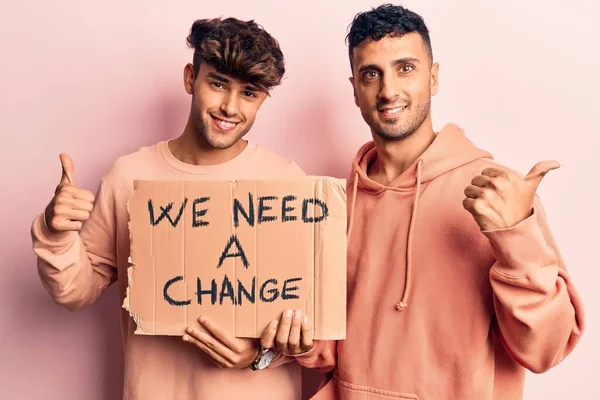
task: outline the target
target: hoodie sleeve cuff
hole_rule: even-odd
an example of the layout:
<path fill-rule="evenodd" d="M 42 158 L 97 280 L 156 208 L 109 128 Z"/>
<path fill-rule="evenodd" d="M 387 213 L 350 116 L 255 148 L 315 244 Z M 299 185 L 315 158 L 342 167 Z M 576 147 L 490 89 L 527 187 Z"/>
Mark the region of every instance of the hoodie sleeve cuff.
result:
<path fill-rule="evenodd" d="M 497 271 L 505 275 L 513 277 L 521 277 L 529 274 L 541 267 L 556 261 L 556 255 L 546 241 L 538 220 L 541 216 L 538 210 L 534 207 L 532 215 L 513 227 L 504 229 L 482 231 L 488 238 L 491 244 L 494 255 L 497 261 L 494 266 Z"/>
<path fill-rule="evenodd" d="M 45 213 L 40 213 L 34 220 L 31 231 L 34 239 L 42 245 L 45 246 L 55 248 L 63 248 L 72 242 L 77 232 L 67 232 L 53 233 L 49 228 L 45 218 Z"/>

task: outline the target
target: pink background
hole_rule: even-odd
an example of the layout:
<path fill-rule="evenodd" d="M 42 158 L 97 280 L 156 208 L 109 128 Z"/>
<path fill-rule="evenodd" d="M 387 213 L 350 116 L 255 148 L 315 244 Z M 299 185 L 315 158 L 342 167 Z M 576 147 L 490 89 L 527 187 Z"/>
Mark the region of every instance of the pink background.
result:
<path fill-rule="evenodd" d="M 52 304 L 38 280 L 29 234 L 30 222 L 46 206 L 60 177 L 59 151 L 69 152 L 75 163 L 77 183 L 94 191 L 100 177 L 116 157 L 163 139 L 179 135 L 186 120 L 190 99 L 182 90 L 182 68 L 192 57 L 184 42 L 193 19 L 222 15 L 256 19 L 279 40 L 287 60 L 287 78 L 264 106 L 248 138 L 295 160 L 309 173 L 345 177 L 356 148 L 371 137 L 352 99 L 344 35 L 354 14 L 378 2 L 340 0 L 336 6 L 327 1 L 213 1 L 67 1 L 57 2 L 12 2 L 2 7 L 0 30 L 0 130 L 3 140 L 0 149 L 2 191 L 0 261 L 0 396 L 4 399 L 119 399 L 122 363 L 117 293 L 113 286 L 94 307 L 72 314 Z M 597 210 L 598 180 L 592 157 L 599 147 L 597 126 L 600 59 L 597 54 L 600 6 L 591 0 L 556 1 L 412 1 L 403 2 L 424 16 L 431 30 L 435 58 L 440 62 L 440 92 L 433 102 L 434 125 L 437 130 L 447 121 L 459 122 L 478 145 L 492 151 L 498 160 L 525 173 L 537 160 L 557 158 L 564 167 L 547 175 L 539 191 L 565 259 L 586 303 L 587 331 L 576 351 L 562 364 L 543 375 L 528 374 L 525 399 L 600 399 L 596 368 L 600 363 L 600 347 L 597 341 L 600 294 L 597 288 L 600 276 L 596 256 L 599 219 Z"/>

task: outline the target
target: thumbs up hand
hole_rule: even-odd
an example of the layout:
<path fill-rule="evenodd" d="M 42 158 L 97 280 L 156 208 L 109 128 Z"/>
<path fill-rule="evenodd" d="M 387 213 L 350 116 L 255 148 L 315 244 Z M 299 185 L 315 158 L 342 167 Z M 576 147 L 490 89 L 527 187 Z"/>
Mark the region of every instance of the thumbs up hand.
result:
<path fill-rule="evenodd" d="M 82 227 L 83 223 L 88 219 L 93 208 L 94 196 L 90 191 L 76 187 L 74 181 L 74 168 L 72 159 L 65 153 L 59 155 L 62 167 L 62 175 L 59 183 L 55 191 L 55 195 L 45 210 L 45 220 L 48 227 L 51 232 L 56 234 L 69 231 L 79 231 Z"/>
<path fill-rule="evenodd" d="M 464 192 L 466 197 L 463 201 L 463 207 L 472 214 L 481 230 L 493 230 L 513 227 L 530 216 L 532 212 L 536 191 L 544 176 L 551 170 L 559 168 L 560 164 L 555 161 L 543 161 L 536 164 L 526 176 L 522 178 L 511 172 L 498 168 L 485 168 L 480 175 L 476 176 L 466 188 Z"/>

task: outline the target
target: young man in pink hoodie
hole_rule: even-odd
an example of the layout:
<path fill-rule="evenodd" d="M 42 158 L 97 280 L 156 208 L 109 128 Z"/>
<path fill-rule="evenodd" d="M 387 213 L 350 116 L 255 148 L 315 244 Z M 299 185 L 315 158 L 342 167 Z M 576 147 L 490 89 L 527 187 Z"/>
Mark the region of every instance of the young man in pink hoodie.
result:
<path fill-rule="evenodd" d="M 279 85 L 285 70 L 283 55 L 276 40 L 255 23 L 230 19 L 196 20 L 191 29 L 187 44 L 194 49 L 193 62 L 184 67 L 184 88 L 191 96 L 191 109 L 185 130 L 178 138 L 164 141 L 118 159 L 102 179 L 97 196 L 75 185 L 73 162 L 67 154 L 61 154 L 62 177 L 50 205 L 34 221 L 32 227 L 33 248 L 38 257 L 38 268 L 41 281 L 54 301 L 72 311 L 91 305 L 113 282 L 118 281 L 121 303 L 126 295 L 128 259 L 130 252 L 127 203 L 133 193 L 133 180 L 280 179 L 302 176 L 303 172 L 296 164 L 243 139 L 253 125 L 258 111 L 273 87 Z M 124 399 L 156 400 L 229 399 L 254 399 L 271 400 L 301 399 L 300 366 L 279 355 L 269 366 L 273 354 L 260 348 L 258 340 L 233 338 L 223 334 L 208 320 L 196 323 L 183 338 L 134 335 L 135 323 L 126 310 L 120 310 L 125 357 Z"/>
<path fill-rule="evenodd" d="M 297 359 L 304 365 L 333 372 L 333 377 L 317 394 L 315 399 L 521 400 L 526 369 L 540 374 L 559 363 L 574 349 L 582 334 L 584 322 L 582 302 L 574 286 L 550 230 L 536 190 L 545 174 L 559 165 L 555 162 L 538 162 L 525 177 L 493 160 L 491 154 L 474 146 L 459 127 L 450 123 L 434 133 L 429 102 L 438 89 L 438 63 L 434 63 L 428 29 L 420 16 L 402 7 L 385 5 L 355 16 L 348 37 L 354 99 L 371 131 L 373 140 L 360 149 L 353 163 L 348 186 L 349 220 L 347 340 L 336 343 L 316 344 L 312 350 Z"/>

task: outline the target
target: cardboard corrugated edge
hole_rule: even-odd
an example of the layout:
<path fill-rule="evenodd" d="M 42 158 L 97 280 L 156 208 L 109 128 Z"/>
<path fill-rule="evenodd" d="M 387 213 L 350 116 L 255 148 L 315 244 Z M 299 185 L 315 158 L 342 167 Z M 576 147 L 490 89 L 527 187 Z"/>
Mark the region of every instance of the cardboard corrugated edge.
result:
<path fill-rule="evenodd" d="M 130 209 L 130 204 L 136 193 L 138 184 L 138 180 L 133 180 L 133 194 L 127 202 L 128 227 L 129 243 L 129 250 L 127 273 L 127 279 L 126 294 L 122 306 L 129 314 L 136 324 L 136 329 L 134 333 L 142 335 L 151 334 L 150 332 L 146 332 L 142 327 L 142 322 L 139 316 L 131 311 L 130 302 L 130 288 L 132 281 L 132 275 L 135 265 L 132 259 L 131 250 L 133 247 L 133 240 L 131 234 L 131 225 L 132 225 Z"/>
<path fill-rule="evenodd" d="M 319 267 L 314 269 L 313 275 L 315 295 L 313 312 L 315 324 L 313 334 L 317 337 L 322 337 L 324 331 L 328 330 L 331 332 L 335 330 L 338 334 L 330 340 L 344 340 L 346 337 L 346 320 L 347 316 L 346 311 L 347 306 L 346 287 L 347 266 L 344 258 L 344 265 L 339 267 L 343 270 L 342 276 L 344 280 L 343 286 L 337 288 L 341 291 L 336 295 L 332 293 L 327 296 L 323 288 L 326 284 L 330 289 L 337 287 L 332 283 L 335 278 L 328 273 L 326 256 L 321 247 L 323 243 L 319 240 L 320 245 L 312 247 L 319 252 L 314 254 L 314 265 Z M 312 181 L 317 183 L 314 188 L 315 190 L 315 197 L 324 198 L 325 191 L 331 196 L 335 196 L 347 206 L 347 199 L 346 180 L 332 177 L 318 177 Z M 344 305 L 344 315 L 340 318 L 328 318 L 328 311 L 323 304 L 327 302 L 327 297 L 339 297 Z M 323 230 L 323 226 L 319 224 L 315 224 L 314 229 L 319 232 L 314 234 L 315 242 L 316 243 L 317 236 L 321 236 Z M 339 245 L 344 247 L 344 254 L 347 254 L 347 219 L 346 222 L 346 231 L 343 237 L 344 243 Z M 333 329 L 332 321 L 339 321 Z M 318 315 L 316 314 L 317 304 L 320 311 Z M 344 213 L 347 217 L 347 208 Z M 337 186 L 341 189 L 338 193 Z M 330 190 L 325 190 L 326 186 Z"/>

